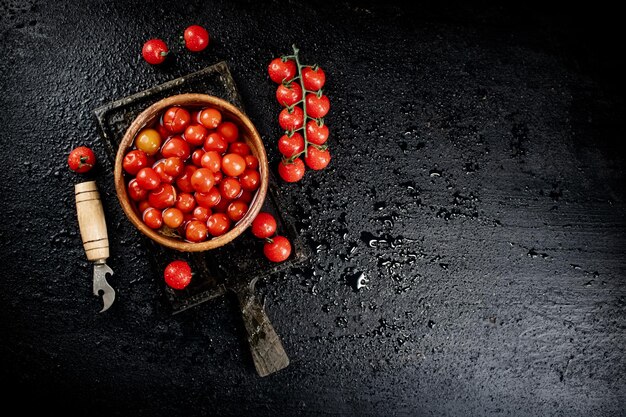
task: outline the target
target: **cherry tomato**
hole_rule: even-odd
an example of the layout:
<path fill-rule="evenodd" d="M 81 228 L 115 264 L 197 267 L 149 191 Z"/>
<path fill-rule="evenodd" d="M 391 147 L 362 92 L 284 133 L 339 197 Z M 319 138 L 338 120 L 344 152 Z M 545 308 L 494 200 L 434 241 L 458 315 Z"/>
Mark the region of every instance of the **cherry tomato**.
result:
<path fill-rule="evenodd" d="M 150 39 L 143 44 L 142 51 L 142 55 L 145 61 L 153 65 L 158 65 L 165 61 L 166 57 L 169 53 L 169 49 L 164 41 L 160 39 Z"/>
<path fill-rule="evenodd" d="M 147 154 L 143 151 L 136 149 L 137 150 L 132 150 L 125 155 L 122 163 L 124 171 L 133 176 L 137 174 L 140 169 L 148 166 L 148 161 Z"/>
<path fill-rule="evenodd" d="M 268 68 L 268 72 L 270 79 L 276 83 L 281 83 L 286 80 L 290 80 L 296 75 L 297 69 L 295 62 L 292 59 L 284 60 L 281 58 L 275 58 L 269 63 Z"/>
<path fill-rule="evenodd" d="M 214 184 L 214 175 L 212 171 L 206 168 L 198 168 L 192 175 L 190 180 L 191 184 L 195 191 L 207 193 L 213 186 Z"/>
<path fill-rule="evenodd" d="M 315 94 L 310 93 L 306 95 L 306 103 L 307 115 L 313 118 L 321 118 L 325 116 L 328 112 L 330 107 L 330 101 L 326 95 L 322 95 L 319 97 Z"/>
<path fill-rule="evenodd" d="M 196 205 L 196 201 L 193 195 L 183 192 L 178 194 L 175 206 L 184 213 L 189 213 L 194 209 Z"/>
<path fill-rule="evenodd" d="M 204 126 L 200 124 L 190 124 L 185 130 L 184 134 L 184 138 L 190 145 L 195 146 L 201 146 L 203 145 L 208 134 L 208 130 Z"/>
<path fill-rule="evenodd" d="M 68 162 L 69 168 L 73 171 L 77 173 L 85 173 L 91 170 L 95 164 L 96 160 L 94 152 L 89 148 L 85 146 L 80 146 L 73 149 L 68 156 Z"/>
<path fill-rule="evenodd" d="M 161 159 L 155 163 L 152 168 L 156 172 L 160 179 L 162 183 L 165 183 L 170 184 L 174 182 L 174 177 L 170 175 L 165 172 L 165 164 L 166 160 L 165 159 Z"/>
<path fill-rule="evenodd" d="M 280 161 L 278 167 L 278 172 L 280 176 L 284 181 L 289 182 L 296 182 L 300 180 L 304 175 L 305 171 L 305 167 L 303 162 L 300 158 L 296 158 L 292 163 L 288 163 L 284 160 Z"/>
<path fill-rule="evenodd" d="M 230 144 L 228 150 L 229 153 L 233 153 L 238 154 L 245 157 L 247 155 L 251 154 L 251 151 L 249 145 L 244 142 L 238 141 Z"/>
<path fill-rule="evenodd" d="M 291 106 L 293 105 L 302 99 L 302 89 L 299 83 L 295 82 L 291 82 L 283 85 L 282 83 L 277 87 L 276 94 L 276 98 L 279 103 L 284 106 Z"/>
<path fill-rule="evenodd" d="M 242 189 L 249 191 L 254 191 L 259 188 L 261 180 L 258 170 L 246 169 L 243 174 L 239 177 L 239 181 Z"/>
<path fill-rule="evenodd" d="M 310 146 L 304 159 L 307 166 L 308 167 L 314 170 L 320 170 L 325 168 L 329 163 L 331 158 L 329 150 L 320 150 L 313 146 Z"/>
<path fill-rule="evenodd" d="M 185 228 L 185 237 L 188 241 L 195 242 L 200 242 L 206 240 L 208 234 L 208 230 L 207 226 L 204 221 L 196 220 L 190 220 L 187 224 Z"/>
<path fill-rule="evenodd" d="M 212 213 L 211 209 L 205 207 L 199 206 L 198 206 L 193 210 L 192 217 L 193 219 L 206 223 L 206 222 Z"/>
<path fill-rule="evenodd" d="M 187 262 L 180 260 L 176 260 L 168 264 L 164 271 L 164 279 L 167 285 L 172 288 L 177 290 L 181 290 L 187 287 L 190 283 L 192 279 L 192 272 L 191 268 Z"/>
<path fill-rule="evenodd" d="M 185 165 L 183 161 L 180 157 L 170 157 L 165 160 L 164 169 L 165 173 L 173 177 L 177 177 L 183 173 Z"/>
<path fill-rule="evenodd" d="M 302 69 L 302 79 L 304 84 L 304 88 L 310 91 L 317 91 L 321 89 L 324 85 L 326 79 L 324 71 L 320 68 L 306 67 Z"/>
<path fill-rule="evenodd" d="M 223 213 L 213 213 L 207 221 L 207 225 L 208 231 L 212 236 L 220 236 L 226 232 L 230 229 L 231 221 L 227 215 Z"/>
<path fill-rule="evenodd" d="M 144 151 L 148 155 L 154 155 L 158 152 L 162 142 L 160 133 L 154 129 L 150 128 L 146 128 L 138 133 L 135 139 L 135 147 L 140 150 Z"/>
<path fill-rule="evenodd" d="M 139 184 L 134 178 L 129 181 L 128 186 L 128 192 L 129 196 L 132 200 L 137 201 L 145 200 L 148 196 L 148 190 L 143 189 Z"/>
<path fill-rule="evenodd" d="M 279 113 L 279 124 L 282 129 L 286 131 L 292 130 L 296 130 L 303 126 L 304 118 L 304 114 L 302 108 L 298 106 L 296 106 L 291 109 L 285 108 Z"/>
<path fill-rule="evenodd" d="M 216 129 L 221 122 L 222 118 L 221 112 L 219 110 L 212 108 L 205 108 L 198 114 L 199 121 L 202 125 L 208 129 Z"/>
<path fill-rule="evenodd" d="M 228 177 L 223 180 L 219 185 L 220 192 L 223 197 L 227 199 L 233 199 L 237 197 L 240 193 L 242 188 L 239 182 L 236 178 Z"/>
<path fill-rule="evenodd" d="M 215 132 L 208 135 L 204 144 L 202 148 L 206 151 L 216 151 L 221 154 L 227 150 L 228 144 L 222 136 L 219 133 Z"/>
<path fill-rule="evenodd" d="M 307 140 L 311 143 L 318 145 L 323 145 L 327 141 L 329 134 L 329 130 L 326 124 L 322 123 L 318 123 L 318 121 L 314 120 L 308 121 L 306 126 Z"/>
<path fill-rule="evenodd" d="M 172 229 L 176 229 L 181 226 L 184 220 L 184 215 L 182 211 L 177 208 L 171 207 L 163 210 L 162 215 L 163 221 L 166 225 Z"/>
<path fill-rule="evenodd" d="M 146 225 L 152 229 L 158 229 L 162 226 L 163 222 L 162 215 L 161 211 L 153 207 L 149 207 L 143 212 L 142 217 L 143 221 Z"/>
<path fill-rule="evenodd" d="M 288 239 L 282 236 L 278 235 L 271 238 L 271 241 L 265 243 L 263 249 L 264 254 L 267 258 L 269 260 L 273 262 L 281 262 L 285 260 L 290 256 L 291 252 L 291 245 Z"/>
<path fill-rule="evenodd" d="M 148 201 L 152 207 L 163 210 L 163 209 L 174 206 L 176 202 L 176 191 L 172 185 L 168 184 L 161 184 L 159 187 L 152 191 L 148 195 Z"/>
<path fill-rule="evenodd" d="M 251 226 L 251 230 L 253 235 L 258 238 L 264 239 L 273 236 L 276 231 L 277 227 L 277 223 L 273 215 L 269 213 L 265 212 L 260 212 L 253 221 Z"/>
<path fill-rule="evenodd" d="M 202 156 L 201 163 L 202 167 L 210 169 L 214 173 L 220 171 L 221 166 L 221 162 L 222 156 L 216 151 L 208 151 Z"/>
<path fill-rule="evenodd" d="M 246 155 L 244 158 L 246 164 L 246 168 L 251 169 L 257 170 L 259 166 L 259 162 L 257 157 L 253 155 Z"/>
<path fill-rule="evenodd" d="M 161 148 L 161 152 L 162 156 L 166 158 L 173 157 L 179 157 L 184 161 L 189 157 L 191 152 L 189 144 L 179 136 L 174 136 L 169 139 L 163 144 Z"/>
<path fill-rule="evenodd" d="M 218 204 L 216 205 L 212 208 L 213 212 L 216 212 L 225 213 L 229 204 L 233 201 L 232 200 L 224 197 L 222 195 L 222 197 Z"/>
<path fill-rule="evenodd" d="M 223 174 L 222 171 L 217 171 L 219 172 L 214 173 L 214 176 L 215 184 L 219 184 L 223 178 Z"/>
<path fill-rule="evenodd" d="M 294 132 L 290 138 L 288 134 L 286 134 L 280 137 L 278 141 L 278 148 L 279 152 L 287 158 L 304 151 L 305 143 L 303 136 L 298 132 Z"/>
<path fill-rule="evenodd" d="M 154 190 L 160 185 L 161 181 L 160 177 L 155 170 L 149 167 L 144 168 L 140 169 L 136 176 L 137 184 L 142 188 L 146 190 Z"/>
<path fill-rule="evenodd" d="M 203 149 L 197 149 L 195 150 L 194 150 L 191 156 L 192 163 L 197 167 L 201 167 L 201 160 L 205 152 Z"/>
<path fill-rule="evenodd" d="M 231 202 L 227 208 L 226 214 L 233 222 L 237 222 L 244 217 L 248 210 L 248 205 L 241 201 L 238 200 Z"/>
<path fill-rule="evenodd" d="M 162 141 L 166 140 L 167 139 L 172 136 L 172 133 L 164 126 L 160 123 L 157 123 L 155 127 L 155 128 L 159 134 Z"/>
<path fill-rule="evenodd" d="M 208 46 L 210 38 L 207 30 L 201 26 L 197 25 L 192 25 L 187 27 L 183 34 L 185 45 L 189 51 L 198 52 L 204 50 Z"/>
<path fill-rule="evenodd" d="M 224 121 L 219 124 L 217 128 L 217 132 L 222 135 L 223 138 L 229 143 L 235 142 L 239 136 L 239 130 L 236 124 L 232 122 L 228 121 Z"/>
<path fill-rule="evenodd" d="M 241 155 L 230 153 L 223 156 L 222 161 L 222 171 L 227 175 L 232 177 L 236 177 L 240 175 L 244 172 L 246 166 L 245 159 Z"/>
<path fill-rule="evenodd" d="M 200 193 L 198 192 L 194 193 L 195 202 L 200 206 L 207 208 L 211 208 L 215 207 L 219 203 L 222 198 L 222 194 L 220 192 L 217 187 L 213 187 L 206 193 Z"/>
<path fill-rule="evenodd" d="M 162 123 L 170 132 L 174 134 L 178 134 L 184 132 L 186 128 L 189 124 L 191 120 L 190 113 L 185 109 L 181 107 L 177 106 L 172 106 L 165 111 L 162 117 Z"/>
<path fill-rule="evenodd" d="M 183 174 L 175 180 L 176 186 L 182 191 L 186 193 L 191 193 L 195 191 L 195 190 L 191 183 L 191 177 L 198 168 L 192 165 L 186 165 Z"/>

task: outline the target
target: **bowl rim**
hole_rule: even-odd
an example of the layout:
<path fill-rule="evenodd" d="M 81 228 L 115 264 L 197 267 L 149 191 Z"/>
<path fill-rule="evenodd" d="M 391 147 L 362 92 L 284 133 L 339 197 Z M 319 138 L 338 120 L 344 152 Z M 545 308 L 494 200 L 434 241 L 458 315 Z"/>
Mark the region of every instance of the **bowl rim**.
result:
<path fill-rule="evenodd" d="M 254 125 L 245 113 L 233 104 L 221 98 L 207 94 L 195 93 L 186 93 L 166 97 L 152 104 L 141 112 L 132 122 L 126 130 L 116 152 L 114 168 L 114 178 L 117 197 L 126 216 L 137 229 L 152 240 L 166 247 L 185 252 L 202 252 L 220 247 L 230 242 L 243 233 L 250 225 L 263 206 L 267 192 L 269 179 L 269 168 L 265 148 L 260 135 Z M 246 143 L 252 142 L 252 151 L 259 161 L 260 185 L 254 196 L 244 217 L 239 221 L 226 234 L 195 243 L 164 235 L 154 229 L 149 228 L 139 217 L 132 205 L 126 189 L 126 183 L 123 171 L 123 158 L 132 144 L 136 134 L 150 122 L 162 111 L 171 106 L 192 106 L 217 107 L 222 113 L 227 112 L 226 120 L 236 121 L 240 128 L 244 127 Z"/>

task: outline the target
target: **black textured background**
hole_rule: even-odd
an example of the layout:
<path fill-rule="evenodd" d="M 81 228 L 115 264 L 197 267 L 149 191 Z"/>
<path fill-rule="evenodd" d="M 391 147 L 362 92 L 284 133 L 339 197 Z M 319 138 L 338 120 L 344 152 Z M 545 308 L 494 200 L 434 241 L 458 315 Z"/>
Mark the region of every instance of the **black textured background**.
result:
<path fill-rule="evenodd" d="M 156 5 L 151 2 L 25 2 L 0 0 L 0 209 L 0 349 L 3 404 L 92 416 L 301 415 L 382 416 L 507 415 L 626 416 L 626 334 L 624 170 L 623 134 L 624 96 L 620 14 L 596 3 L 575 7 L 521 5 L 399 6 L 393 1 L 328 2 L 180 1 Z M 161 272 L 152 268 L 142 240 L 123 215 L 114 194 L 113 177 L 92 111 L 101 105 L 223 60 L 228 62 L 250 116 L 264 138 L 275 165 L 278 110 L 265 67 L 273 57 L 289 51 L 297 43 L 304 63 L 319 63 L 326 71 L 333 161 L 327 170 L 307 174 L 301 183 L 284 186 L 284 204 L 298 220 L 297 228 L 316 255 L 305 266 L 276 275 L 261 286 L 267 310 L 291 360 L 291 366 L 271 377 L 258 378 L 250 358 L 236 301 L 228 296 L 170 317 L 163 293 Z M 96 178 L 104 200 L 111 241 L 112 284 L 119 296 L 110 311 L 97 315 L 101 302 L 91 295 L 91 267 L 84 258 L 75 216 L 73 184 L 86 178 Z M 183 28 L 193 23 L 205 24 L 212 36 L 210 47 L 200 54 L 187 53 L 175 43 Z M 67 153 L 77 145 L 92 145 L 101 163 L 91 175 L 79 176 L 66 169 Z M 141 43 L 150 37 L 163 37 L 174 49 L 169 64 L 155 69 L 140 58 Z M 355 293 L 349 282 L 362 271 L 370 280 L 369 287 Z"/>

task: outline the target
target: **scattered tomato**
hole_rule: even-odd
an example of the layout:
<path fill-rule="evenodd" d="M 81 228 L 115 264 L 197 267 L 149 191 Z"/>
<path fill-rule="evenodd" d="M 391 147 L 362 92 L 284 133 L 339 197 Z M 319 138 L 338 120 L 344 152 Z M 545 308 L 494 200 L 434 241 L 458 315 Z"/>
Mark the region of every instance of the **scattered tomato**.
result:
<path fill-rule="evenodd" d="M 77 173 L 85 173 L 91 170 L 95 164 L 96 160 L 94 152 L 89 147 L 83 146 L 79 146 L 71 151 L 68 157 L 68 162 L 69 168 L 73 171 Z"/>
<path fill-rule="evenodd" d="M 142 55 L 145 61 L 153 65 L 157 65 L 164 62 L 169 52 L 169 50 L 166 44 L 163 40 L 159 39 L 150 39 L 143 44 L 142 51 Z"/>
<path fill-rule="evenodd" d="M 181 290 L 186 288 L 190 284 L 193 275 L 192 270 L 189 264 L 185 261 L 180 260 L 176 260 L 169 263 L 166 267 L 164 271 L 164 279 L 167 285 L 172 288 L 177 290 Z"/>
<path fill-rule="evenodd" d="M 187 27 L 183 34 L 185 45 L 190 51 L 194 52 L 198 52 L 203 50 L 208 46 L 210 38 L 208 31 L 204 27 L 197 25 L 192 25 Z"/>
<path fill-rule="evenodd" d="M 283 236 L 278 235 L 273 237 L 270 240 L 264 244 L 263 251 L 268 260 L 272 262 L 281 262 L 285 260 L 290 256 L 292 248 L 291 249 L 291 244 L 288 239 Z"/>
<path fill-rule="evenodd" d="M 253 235 L 258 238 L 264 239 L 273 236 L 276 231 L 277 227 L 277 223 L 273 215 L 269 213 L 265 212 L 260 212 L 253 221 L 251 226 L 251 230 Z"/>

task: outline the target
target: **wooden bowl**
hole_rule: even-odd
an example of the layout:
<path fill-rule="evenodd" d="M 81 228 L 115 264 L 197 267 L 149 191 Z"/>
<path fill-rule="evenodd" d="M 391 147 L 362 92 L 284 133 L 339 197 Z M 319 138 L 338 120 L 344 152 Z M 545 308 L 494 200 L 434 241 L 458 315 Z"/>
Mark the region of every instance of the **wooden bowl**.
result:
<path fill-rule="evenodd" d="M 138 115 L 128 128 L 117 150 L 114 169 L 114 177 L 116 192 L 123 210 L 128 218 L 142 233 L 161 245 L 180 251 L 189 252 L 197 252 L 209 250 L 222 246 L 233 240 L 247 229 L 261 209 L 267 192 L 268 184 L 268 164 L 266 152 L 261 138 L 254 125 L 242 111 L 230 103 L 217 97 L 203 94 L 182 94 L 165 98 L 153 104 Z M 240 135 L 250 147 L 252 154 L 258 158 L 259 163 L 260 185 L 255 194 L 244 217 L 239 221 L 226 233 L 217 237 L 209 237 L 206 241 L 195 243 L 179 238 L 168 236 L 148 227 L 139 216 L 127 192 L 127 183 L 128 179 L 123 172 L 123 159 L 127 152 L 132 148 L 135 137 L 139 131 L 154 122 L 162 113 L 167 108 L 175 105 L 195 108 L 210 107 L 218 109 L 222 114 L 222 118 L 233 122 L 238 126 Z"/>

